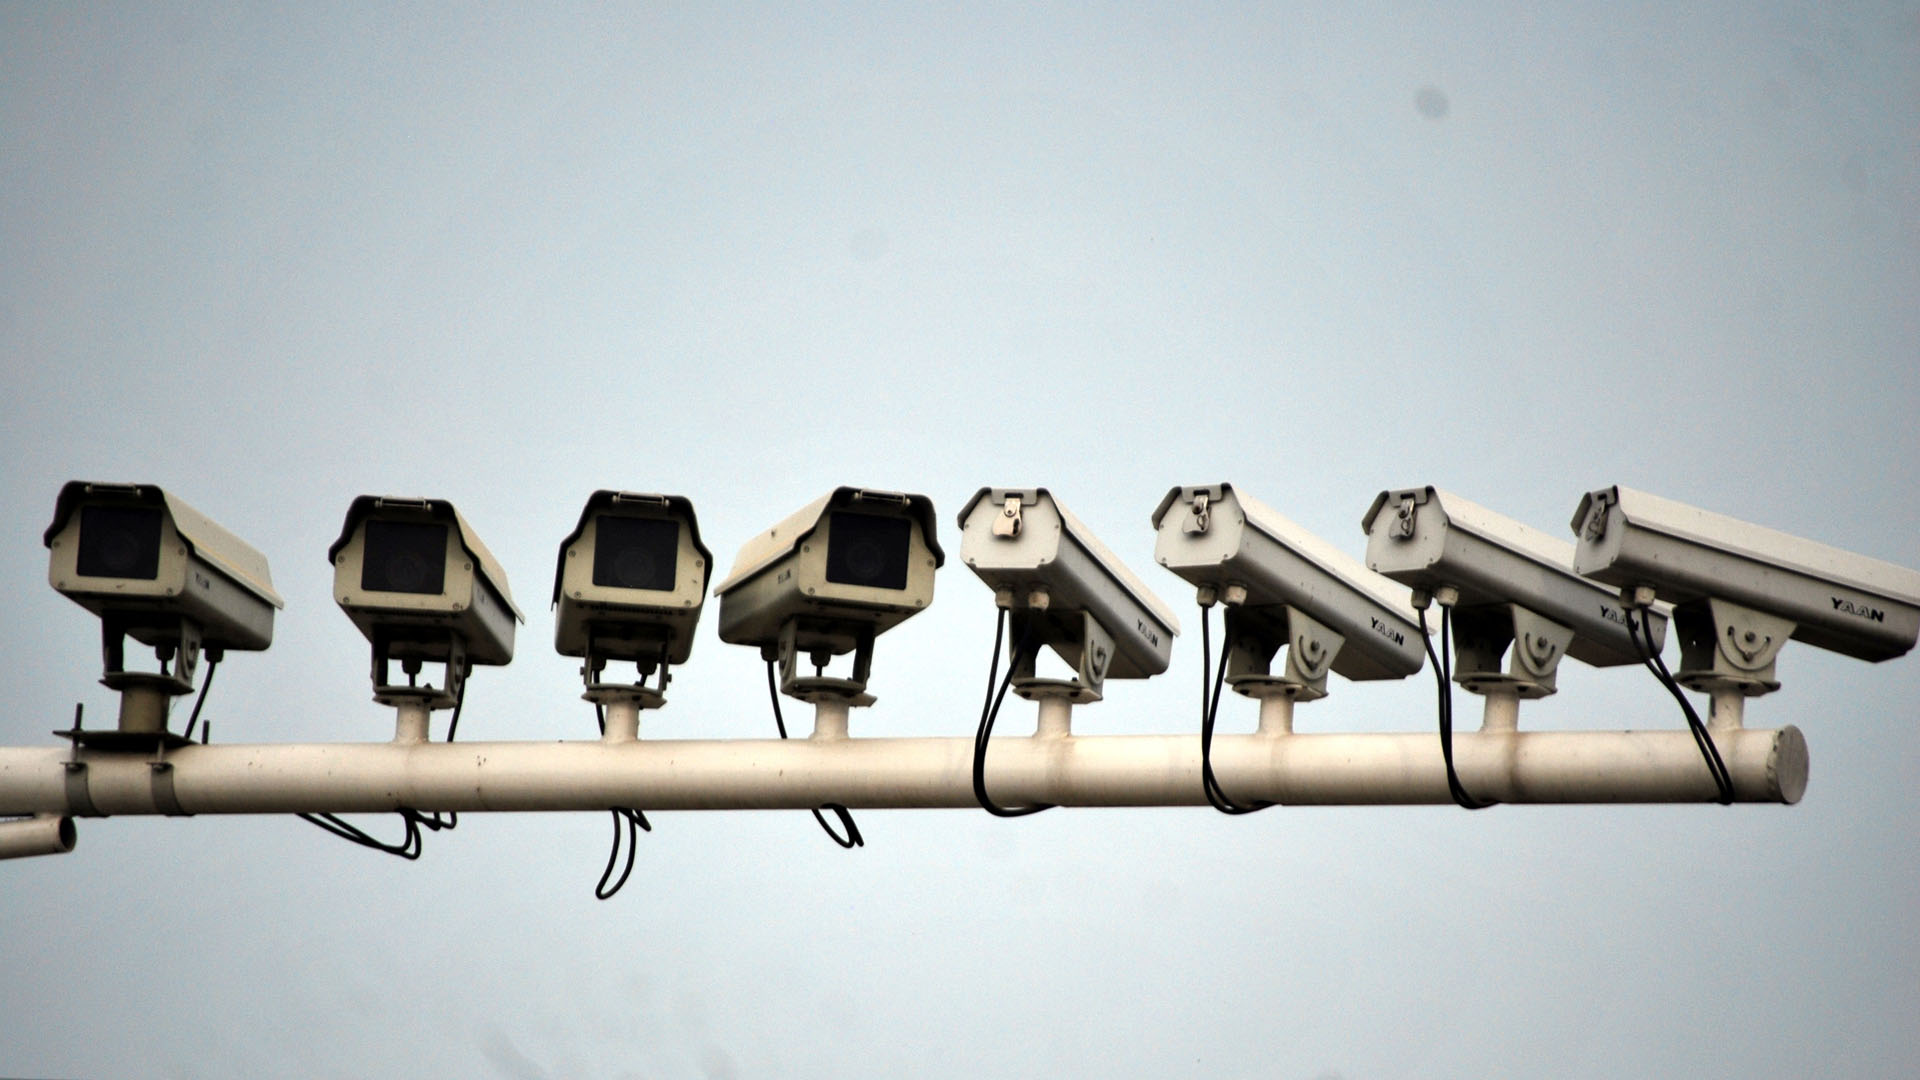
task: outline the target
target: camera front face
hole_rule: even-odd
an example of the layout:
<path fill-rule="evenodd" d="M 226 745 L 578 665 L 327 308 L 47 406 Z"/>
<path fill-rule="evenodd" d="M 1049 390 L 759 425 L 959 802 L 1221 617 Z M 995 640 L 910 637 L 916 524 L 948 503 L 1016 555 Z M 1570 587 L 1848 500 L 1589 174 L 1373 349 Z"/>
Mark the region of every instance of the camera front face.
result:
<path fill-rule="evenodd" d="M 184 594 L 188 560 L 179 534 L 162 504 L 98 498 L 75 506 L 59 532 L 50 539 L 49 581 L 55 588 L 96 611 L 129 606 L 160 610 Z"/>
<path fill-rule="evenodd" d="M 857 605 L 854 610 L 873 608 L 910 614 L 931 603 L 935 562 L 913 517 L 903 514 L 877 513 L 862 509 L 833 509 L 822 515 L 813 534 L 800 540 L 794 580 L 808 606 Z"/>
<path fill-rule="evenodd" d="M 449 502 L 442 500 L 361 496 L 349 508 L 342 535 L 328 551 L 334 567 L 334 600 L 375 647 L 376 656 L 396 660 L 447 661 L 463 654 L 466 663 L 501 666 L 512 659 L 515 626 L 520 618 L 508 592 L 505 575 Z"/>
<path fill-rule="evenodd" d="M 335 555 L 335 598 L 344 608 L 442 615 L 457 613 L 472 603 L 474 574 L 471 559 L 466 557 L 458 534 L 450 523 L 407 515 L 368 516 L 355 527 L 350 541 Z"/>
<path fill-rule="evenodd" d="M 272 588 L 265 558 L 196 510 L 152 485 L 74 482 L 65 485 L 56 504 L 56 519 L 44 538 L 50 550 L 49 583 L 58 591 L 143 643 L 162 645 L 180 638 L 183 625 L 191 625 L 207 648 L 259 650 L 270 646 L 274 611 L 281 605 Z"/>
<path fill-rule="evenodd" d="M 598 587 L 661 592 L 671 592 L 676 589 L 681 541 L 681 526 L 676 520 L 604 514 L 596 518 L 591 582 Z"/>
<path fill-rule="evenodd" d="M 650 662 L 662 657 L 672 664 L 684 663 L 689 656 L 694 628 L 701 614 L 710 561 L 699 542 L 689 506 L 669 510 L 663 497 L 658 507 L 590 504 L 579 529 L 562 543 L 554 594 L 557 609 L 555 644 L 561 655 L 582 656 L 590 652 L 598 659 Z"/>
<path fill-rule="evenodd" d="M 720 640 L 765 648 L 777 647 L 790 623 L 813 635 L 818 643 L 804 647 L 838 654 L 854 648 L 860 639 L 880 634 L 929 606 L 934 598 L 935 573 L 944 557 L 938 546 L 931 502 L 924 496 L 842 487 L 802 508 L 743 546 L 731 573 L 718 587 Z"/>
<path fill-rule="evenodd" d="M 423 595 L 438 595 L 444 592 L 449 528 L 443 523 L 373 519 L 366 522 L 359 587 L 364 591 Z"/>
<path fill-rule="evenodd" d="M 76 555 L 76 573 L 88 577 L 134 579 L 152 581 L 159 577 L 164 516 L 160 508 L 151 506 L 87 505 L 80 509 L 80 530 Z"/>
<path fill-rule="evenodd" d="M 849 511 L 837 511 L 830 515 L 824 577 L 828 583 L 893 590 L 906 590 L 909 580 L 913 547 L 912 522 L 905 517 L 885 516 Z"/>

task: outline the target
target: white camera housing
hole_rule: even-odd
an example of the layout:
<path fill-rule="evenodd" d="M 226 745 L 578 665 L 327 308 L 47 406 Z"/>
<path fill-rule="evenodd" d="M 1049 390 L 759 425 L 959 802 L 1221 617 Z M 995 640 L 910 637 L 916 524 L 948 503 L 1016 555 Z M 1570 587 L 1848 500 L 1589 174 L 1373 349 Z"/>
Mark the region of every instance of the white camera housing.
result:
<path fill-rule="evenodd" d="M 963 561 L 996 592 L 997 601 L 1022 623 L 1015 635 L 1033 634 L 1075 668 L 1086 700 L 1095 699 L 1106 678 L 1146 678 L 1166 670 L 1179 625 L 1173 612 L 1045 488 L 981 488 L 960 512 Z"/>
<path fill-rule="evenodd" d="M 700 539 L 693 506 L 686 497 L 601 490 L 589 497 L 577 526 L 560 544 L 552 600 L 556 611 L 555 648 L 562 655 L 587 658 L 590 666 L 606 660 L 635 662 L 648 674 L 658 665 L 686 663 L 712 572 L 712 556 Z"/>
<path fill-rule="evenodd" d="M 1404 587 L 1377 573 L 1229 483 L 1171 488 L 1151 516 L 1157 531 L 1155 559 L 1209 596 L 1227 602 L 1236 646 L 1229 655 L 1228 681 L 1238 688 L 1247 678 L 1266 678 L 1272 655 L 1286 645 L 1288 677 L 1299 683 L 1302 697 L 1320 696 L 1329 670 L 1356 681 L 1404 678 L 1421 670 L 1426 647 Z"/>
<path fill-rule="evenodd" d="M 284 603 L 271 584 L 267 560 L 261 553 L 178 498 L 153 485 L 73 482 L 64 485 L 57 499 L 54 518 L 42 538 L 50 550 L 49 581 L 54 588 L 101 618 L 107 684 L 119 690 L 127 680 L 157 680 L 170 695 L 189 692 L 201 649 L 258 651 L 271 645 L 274 614 Z M 168 673 L 153 677 L 124 671 L 125 636 L 160 650 L 168 665 Z"/>
<path fill-rule="evenodd" d="M 722 641 L 759 647 L 765 657 L 781 661 L 784 691 L 798 695 L 815 692 L 860 696 L 870 671 L 872 638 L 931 606 L 935 572 L 945 559 L 937 541 L 934 506 L 928 497 L 844 486 L 812 502 L 743 546 L 727 578 L 714 590 L 720 601 L 719 634 Z M 797 674 L 798 654 L 806 653 L 822 668 L 828 657 L 856 653 L 852 679 L 804 679 Z"/>
<path fill-rule="evenodd" d="M 467 665 L 504 665 L 512 659 L 516 626 L 524 619 L 512 600 L 504 571 L 451 502 L 439 499 L 362 496 L 352 502 L 339 537 L 327 551 L 335 570 L 334 599 L 373 646 L 376 698 L 401 697 L 408 688 L 388 682 L 386 660 L 400 660 L 414 670 L 422 660 L 447 664 L 447 684 L 431 698 L 436 707 L 452 707 Z"/>
<path fill-rule="evenodd" d="M 1784 636 L 1859 659 L 1877 662 L 1906 654 L 1920 633 L 1920 574 L 1915 571 L 1617 485 L 1584 494 L 1571 523 L 1578 540 L 1573 566 L 1581 573 L 1630 593 L 1643 587 L 1676 606 L 1676 619 L 1692 625 L 1696 609 L 1731 604 L 1779 622 L 1769 627 L 1747 618 L 1754 636 L 1716 647 L 1734 667 L 1751 671 L 1768 668 Z M 1694 646 L 1682 667 L 1695 673 L 1709 670 L 1695 632 L 1682 625 L 1682 647 Z M 1720 624 L 1741 613 L 1726 609 L 1709 618 Z M 1717 639 L 1721 632 L 1710 625 L 1700 629 Z M 1682 680 L 1705 686 L 1701 678 Z"/>
<path fill-rule="evenodd" d="M 164 620 L 187 618 L 198 624 L 204 646 L 251 651 L 264 650 L 271 644 L 274 612 L 285 604 L 272 587 L 267 560 L 261 553 L 178 498 L 153 485 L 72 482 L 65 485 L 58 496 L 55 515 L 43 538 L 51 553 L 49 579 L 54 588 L 97 615 L 134 615 L 128 634 L 150 644 L 138 616 L 150 614 Z"/>
<path fill-rule="evenodd" d="M 1380 492 L 1362 521 L 1368 537 L 1367 566 L 1431 596 L 1446 588 L 1458 591 L 1454 620 L 1461 629 L 1459 682 L 1475 691 L 1499 685 L 1498 654 L 1486 655 L 1489 649 L 1503 648 L 1501 623 L 1515 644 L 1506 676 L 1518 684 L 1525 697 L 1551 692 L 1558 659 L 1563 653 L 1597 667 L 1643 663 L 1643 658 L 1628 629 L 1628 609 L 1617 594 L 1575 573 L 1573 545 L 1449 493 L 1430 486 Z M 1667 619 L 1663 610 L 1645 611 L 1645 631 L 1656 653 L 1664 644 Z"/>

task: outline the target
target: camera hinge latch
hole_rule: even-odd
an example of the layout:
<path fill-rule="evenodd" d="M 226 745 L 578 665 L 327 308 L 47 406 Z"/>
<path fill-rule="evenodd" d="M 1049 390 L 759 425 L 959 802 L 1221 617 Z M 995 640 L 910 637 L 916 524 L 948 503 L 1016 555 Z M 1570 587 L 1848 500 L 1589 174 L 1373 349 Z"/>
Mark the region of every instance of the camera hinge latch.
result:
<path fill-rule="evenodd" d="M 1189 535 L 1203 535 L 1208 531 L 1210 524 L 1210 494 L 1204 491 L 1194 492 L 1191 505 L 1191 516 L 1183 527 L 1183 532 Z"/>
<path fill-rule="evenodd" d="M 1022 527 L 1020 495 L 1016 494 L 1008 494 L 1004 500 L 1002 512 L 994 519 L 992 530 L 994 536 L 1012 539 L 1019 536 Z"/>

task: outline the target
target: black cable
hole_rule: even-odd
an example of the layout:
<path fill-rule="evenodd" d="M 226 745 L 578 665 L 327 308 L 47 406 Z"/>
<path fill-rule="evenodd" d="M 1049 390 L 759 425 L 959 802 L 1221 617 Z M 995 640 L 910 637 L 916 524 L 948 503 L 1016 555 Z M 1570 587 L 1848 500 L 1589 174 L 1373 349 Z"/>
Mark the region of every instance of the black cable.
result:
<path fill-rule="evenodd" d="M 454 741 L 457 728 L 462 713 L 467 686 L 465 679 L 463 677 L 450 721 L 448 735 L 446 741 L 450 743 Z"/>
<path fill-rule="evenodd" d="M 618 893 L 628 880 L 633 870 L 637 848 L 637 830 L 651 831 L 651 827 L 642 812 L 628 808 L 614 808 L 611 812 L 614 829 L 614 838 L 607 865 L 595 889 L 595 899 L 606 900 Z M 623 824 L 625 832 L 627 855 L 624 867 L 618 879 L 609 888 L 608 884 L 620 851 Z"/>
<path fill-rule="evenodd" d="M 1650 623 L 1643 618 L 1636 620 L 1634 611 L 1628 610 L 1627 617 L 1629 634 L 1645 665 L 1679 703 L 1695 741 L 1713 777 L 1718 793 L 1715 801 L 1722 805 L 1733 805 L 1734 795 L 1730 774 L 1709 732 L 1653 645 Z"/>
<path fill-rule="evenodd" d="M 864 839 L 847 807 L 841 804 L 829 802 L 810 810 L 815 820 L 831 839 L 844 850 L 864 846 Z M 772 708 L 777 730 L 782 741 L 788 738 L 780 704 L 774 661 L 769 659 L 766 663 L 767 680 Z M 835 831 L 821 812 L 822 809 L 833 811 L 840 821 L 845 833 L 844 837 Z"/>
<path fill-rule="evenodd" d="M 607 900 L 620 891 L 631 875 L 637 851 L 637 831 L 651 831 L 652 827 L 642 811 L 627 807 L 613 807 L 610 811 L 614 827 L 614 838 L 607 865 L 595 889 L 596 899 Z M 619 879 L 609 888 L 608 883 L 621 848 L 623 825 L 627 843 L 627 860 Z M 595 702 L 596 719 L 601 735 L 605 734 L 604 707 Z"/>
<path fill-rule="evenodd" d="M 1039 645 L 1035 640 L 1031 623 L 1009 657 L 1009 665 L 1004 678 L 999 681 L 997 692 L 993 691 L 994 679 L 1009 613 L 1003 608 L 999 617 L 988 679 L 989 693 L 983 707 L 981 719 L 976 732 L 972 765 L 972 782 L 976 800 L 982 808 L 997 817 L 1010 818 L 1026 816 L 1051 808 L 1054 804 L 1037 803 L 1027 807 L 1009 808 L 999 806 L 992 801 L 986 790 L 984 776 L 986 752 L 1001 704 L 1010 686 L 1012 679 L 1024 660 L 1030 646 L 1037 653 Z"/>
<path fill-rule="evenodd" d="M 1276 805 L 1260 799 L 1248 804 L 1235 803 L 1219 785 L 1211 764 L 1211 747 L 1219 705 L 1224 688 L 1224 675 L 1232 645 L 1231 625 L 1223 632 L 1222 650 L 1218 665 L 1208 687 L 1208 669 L 1211 656 L 1210 607 L 1202 606 L 1201 611 L 1203 662 L 1203 675 L 1201 709 L 1201 757 L 1203 789 L 1210 804 L 1221 813 L 1232 815 L 1244 815 Z"/>
<path fill-rule="evenodd" d="M 422 836 L 419 825 L 419 818 L 404 810 L 401 815 L 406 829 L 402 843 L 390 844 L 381 841 L 330 813 L 298 813 L 298 817 L 337 836 L 365 847 L 411 860 L 418 860 L 422 851 Z"/>
<path fill-rule="evenodd" d="M 402 819 L 405 827 L 402 842 L 395 844 L 383 842 L 331 813 L 300 813 L 296 816 L 335 835 L 365 847 L 411 860 L 419 859 L 423 850 L 423 829 L 436 832 L 455 829 L 458 822 L 458 812 L 448 811 L 444 816 L 438 811 L 428 814 L 403 806 L 396 811 Z M 456 702 L 448 737 L 451 742 L 464 700 L 465 686 L 464 681 Z M 193 716 L 198 717 L 199 709 L 197 704 Z M 210 669 L 208 680 L 210 684 L 212 673 Z"/>
<path fill-rule="evenodd" d="M 207 656 L 207 671 L 201 689 L 191 713 L 183 738 L 188 742 L 192 741 L 193 733 L 199 719 L 220 660 L 210 649 Z"/>
<path fill-rule="evenodd" d="M 1437 655 L 1432 642 L 1424 606 L 1417 610 L 1422 639 L 1437 681 L 1438 694 L 1437 721 L 1442 753 L 1450 794 L 1458 806 L 1471 810 L 1487 808 L 1495 802 L 1477 800 L 1470 795 L 1459 781 L 1453 756 L 1453 713 L 1451 687 L 1451 606 L 1443 606 L 1440 649 Z"/>
<path fill-rule="evenodd" d="M 435 832 L 454 829 L 457 825 L 458 817 L 457 812 L 448 811 L 444 817 L 438 811 L 427 814 L 408 808 L 401 808 L 398 812 L 414 822 L 419 826 Z"/>

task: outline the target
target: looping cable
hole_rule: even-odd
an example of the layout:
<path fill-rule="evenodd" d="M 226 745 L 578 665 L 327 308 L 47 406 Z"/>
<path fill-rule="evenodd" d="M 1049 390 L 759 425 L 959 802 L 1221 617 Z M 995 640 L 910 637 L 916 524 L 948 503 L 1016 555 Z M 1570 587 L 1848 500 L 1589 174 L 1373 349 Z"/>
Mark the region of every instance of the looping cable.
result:
<path fill-rule="evenodd" d="M 1417 609 L 1421 636 L 1438 686 L 1438 728 L 1449 791 L 1456 804 L 1465 809 L 1476 810 L 1493 806 L 1495 802 L 1475 799 L 1465 790 L 1458 777 L 1453 755 L 1453 705 L 1451 689 L 1451 607 L 1442 605 L 1441 647 L 1437 655 L 1432 642 L 1424 606 Z"/>
<path fill-rule="evenodd" d="M 1644 617 L 1629 609 L 1627 616 L 1629 634 L 1645 665 L 1679 703 L 1698 748 L 1713 778 L 1718 794 L 1714 801 L 1722 805 L 1733 805 L 1734 792 L 1730 774 L 1710 733 L 1653 645 L 1651 629 Z"/>
<path fill-rule="evenodd" d="M 1010 656 L 1008 669 L 995 690 L 996 676 L 1009 614 L 1001 608 L 996 625 L 996 632 L 987 683 L 988 691 L 975 737 L 972 765 L 972 783 L 976 800 L 981 807 L 996 817 L 1011 818 L 1027 816 L 1051 808 L 1054 804 L 1037 803 L 1030 806 L 1015 808 L 1002 807 L 994 803 L 986 791 L 985 780 L 986 751 L 1001 706 L 1015 672 L 1022 664 L 1030 647 L 1036 652 L 1039 647 L 1030 626 Z"/>
<path fill-rule="evenodd" d="M 298 813 L 298 817 L 335 835 L 364 847 L 410 860 L 417 860 L 422 852 L 421 818 L 413 812 L 402 810 L 400 814 L 406 826 L 401 843 L 391 844 L 379 840 L 331 813 Z"/>
<path fill-rule="evenodd" d="M 848 808 L 842 804 L 830 802 L 811 809 L 812 815 L 825 833 L 841 848 L 848 849 L 864 846 L 864 838 L 854 821 Z M 787 740 L 788 736 L 780 703 L 774 661 L 768 660 L 766 664 L 766 673 L 771 705 L 780 739 Z M 844 833 L 837 833 L 822 814 L 821 810 L 829 810 L 835 813 L 843 827 Z"/>
<path fill-rule="evenodd" d="M 629 808 L 613 808 L 611 812 L 614 831 L 614 837 L 607 864 L 595 888 L 595 898 L 604 901 L 618 893 L 627 882 L 633 870 L 637 848 L 637 830 L 651 831 L 651 825 L 640 811 Z M 618 879 L 608 886 L 622 846 L 623 826 L 625 835 L 626 858 L 624 867 Z"/>
<path fill-rule="evenodd" d="M 1230 815 L 1241 815 L 1253 813 L 1277 804 L 1260 799 L 1246 804 L 1237 803 L 1228 796 L 1218 782 L 1211 764 L 1211 748 L 1219 705 L 1224 688 L 1224 675 L 1232 645 L 1231 624 L 1226 624 L 1222 637 L 1222 648 L 1217 668 L 1209 675 L 1212 657 L 1210 625 L 1210 606 L 1202 605 L 1201 610 L 1202 657 L 1201 738 L 1201 762 L 1203 790 L 1210 804 L 1219 812 Z"/>
<path fill-rule="evenodd" d="M 296 814 L 303 820 L 337 836 L 364 847 L 410 860 L 417 860 L 423 852 L 423 829 L 436 832 L 457 828 L 459 814 L 455 811 L 425 813 L 403 806 L 396 811 L 404 823 L 403 839 L 398 843 L 386 843 L 334 814 L 326 812 Z M 464 702 L 465 686 L 464 680 L 456 700 L 449 728 L 448 741 L 452 742 Z M 201 710 L 198 702 L 189 723 L 188 735 Z M 211 684 L 212 668 L 210 664 L 206 685 Z M 206 687 L 202 687 L 201 702 L 205 699 Z"/>

